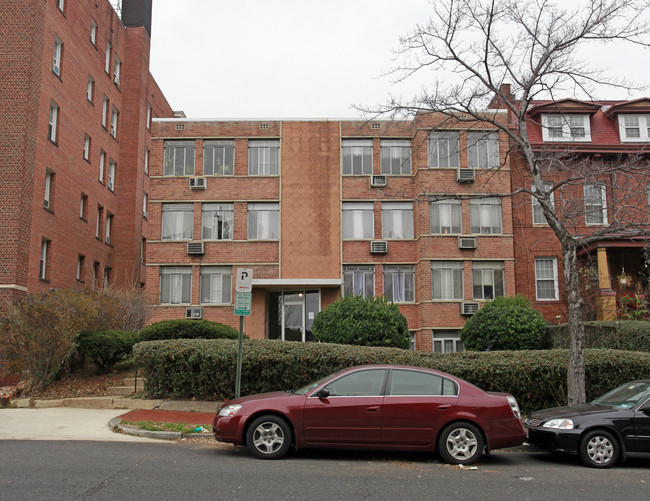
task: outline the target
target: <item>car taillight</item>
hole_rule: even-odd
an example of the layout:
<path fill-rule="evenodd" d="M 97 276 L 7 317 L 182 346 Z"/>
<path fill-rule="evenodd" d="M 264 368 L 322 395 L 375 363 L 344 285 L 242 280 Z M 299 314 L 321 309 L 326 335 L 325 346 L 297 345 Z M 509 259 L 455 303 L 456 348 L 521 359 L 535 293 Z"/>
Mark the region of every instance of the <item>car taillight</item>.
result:
<path fill-rule="evenodd" d="M 518 404 L 516 400 L 513 396 L 507 396 L 507 399 L 513 413 L 517 419 L 521 419 L 521 415 L 520 410 Z"/>

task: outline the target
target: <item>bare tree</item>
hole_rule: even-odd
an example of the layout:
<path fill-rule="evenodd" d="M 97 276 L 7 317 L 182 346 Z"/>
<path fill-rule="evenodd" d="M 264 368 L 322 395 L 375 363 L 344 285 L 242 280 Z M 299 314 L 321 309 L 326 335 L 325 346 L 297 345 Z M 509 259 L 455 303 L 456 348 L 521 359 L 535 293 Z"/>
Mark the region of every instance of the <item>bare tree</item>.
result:
<path fill-rule="evenodd" d="M 535 199 L 541 208 L 548 224 L 560 243 L 571 337 L 568 376 L 568 402 L 572 404 L 585 402 L 584 342 L 584 323 L 577 257 L 577 250 L 602 238 L 629 238 L 648 234 L 648 226 L 639 223 L 639 211 L 647 209 L 647 200 L 640 208 L 639 195 L 647 195 L 648 157 L 632 158 L 628 155 L 613 161 L 594 161 L 568 149 L 551 151 L 533 147 L 528 128 L 531 118 L 527 113 L 532 102 L 541 99 L 556 100 L 560 95 L 591 100 L 593 92 L 603 84 L 616 88 L 629 88 L 629 83 L 596 70 L 597 61 L 582 59 L 580 50 L 595 44 L 614 43 L 634 44 L 648 49 L 648 3 L 644 0 L 584 0 L 573 8 L 558 5 L 546 0 L 445 0 L 433 2 L 433 14 L 427 23 L 415 27 L 410 34 L 400 40 L 401 63 L 391 74 L 401 80 L 422 72 L 435 76 L 432 86 L 410 101 L 393 99 L 378 109 L 359 108 L 368 113 L 398 115 L 436 112 L 467 123 L 488 123 L 507 135 L 512 146 L 511 153 L 518 156 L 532 183 L 517 190 Z M 585 216 L 585 195 L 575 199 L 571 187 L 582 186 L 591 180 L 607 184 L 617 198 L 617 203 L 608 203 L 609 220 L 596 231 L 584 235 L 577 232 L 576 215 Z M 511 120 L 503 121 L 503 114 L 487 109 L 496 107 L 507 110 Z"/>

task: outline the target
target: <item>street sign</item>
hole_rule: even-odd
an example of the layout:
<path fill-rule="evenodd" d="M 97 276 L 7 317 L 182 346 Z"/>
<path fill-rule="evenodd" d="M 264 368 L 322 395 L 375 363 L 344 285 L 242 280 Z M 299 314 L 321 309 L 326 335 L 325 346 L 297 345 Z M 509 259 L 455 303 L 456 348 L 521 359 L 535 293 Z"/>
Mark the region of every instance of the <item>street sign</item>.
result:
<path fill-rule="evenodd" d="M 248 292 L 236 292 L 235 299 L 235 305 L 234 314 L 240 316 L 249 316 L 250 314 L 252 298 L 252 293 Z"/>
<path fill-rule="evenodd" d="M 252 292 L 253 270 L 244 268 L 237 268 L 236 277 L 236 292 L 243 292 L 250 293 Z"/>

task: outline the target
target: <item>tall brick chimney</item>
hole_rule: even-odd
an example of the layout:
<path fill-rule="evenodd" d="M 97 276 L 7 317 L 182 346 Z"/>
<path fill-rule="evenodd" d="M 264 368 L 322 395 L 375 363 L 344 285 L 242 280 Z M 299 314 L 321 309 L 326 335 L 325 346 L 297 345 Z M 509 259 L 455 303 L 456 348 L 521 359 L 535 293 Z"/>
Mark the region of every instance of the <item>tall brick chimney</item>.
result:
<path fill-rule="evenodd" d="M 500 96 L 497 93 L 492 99 L 488 106 L 488 109 L 500 109 L 505 108 L 504 103 Z M 501 94 L 511 100 L 515 97 L 511 95 L 511 84 L 505 83 L 500 86 L 499 90 Z"/>
<path fill-rule="evenodd" d="M 144 26 L 149 34 L 151 36 L 152 4 L 152 0 L 122 0 L 122 21 L 125 27 L 139 27 Z"/>

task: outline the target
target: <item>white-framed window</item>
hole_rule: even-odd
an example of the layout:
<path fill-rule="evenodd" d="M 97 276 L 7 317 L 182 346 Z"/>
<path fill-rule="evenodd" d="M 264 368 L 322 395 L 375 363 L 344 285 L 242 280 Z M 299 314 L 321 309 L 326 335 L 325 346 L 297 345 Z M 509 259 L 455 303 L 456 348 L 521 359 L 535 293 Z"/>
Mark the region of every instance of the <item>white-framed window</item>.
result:
<path fill-rule="evenodd" d="M 80 282 L 83 282 L 83 275 L 85 256 L 81 255 L 78 255 L 76 274 L 76 280 Z"/>
<path fill-rule="evenodd" d="M 42 239 L 41 246 L 40 256 L 39 271 L 39 279 L 43 280 L 47 280 L 48 267 L 47 269 L 48 259 L 48 254 L 50 241 L 46 239 Z"/>
<path fill-rule="evenodd" d="M 343 296 L 358 295 L 366 299 L 374 297 L 374 266 L 370 265 L 365 266 L 347 265 L 343 267 Z"/>
<path fill-rule="evenodd" d="M 58 36 L 55 35 L 54 43 L 53 58 L 53 63 L 52 70 L 57 76 L 61 76 L 61 65 L 62 59 L 63 43 Z"/>
<path fill-rule="evenodd" d="M 587 225 L 604 225 L 608 224 L 607 219 L 606 190 L 604 185 L 598 184 L 585 184 L 584 187 L 585 213 L 585 221 Z"/>
<path fill-rule="evenodd" d="M 411 140 L 394 140 L 382 139 L 380 142 L 381 174 L 398 175 L 406 175 L 411 174 Z"/>
<path fill-rule="evenodd" d="M 500 166 L 499 153 L 499 148 L 498 133 L 485 131 L 479 132 L 467 132 L 468 167 L 473 168 L 496 168 Z"/>
<path fill-rule="evenodd" d="M 111 50 L 111 46 L 110 42 L 107 42 L 105 57 L 105 72 L 110 75 L 110 68 Z"/>
<path fill-rule="evenodd" d="M 278 175 L 279 171 L 280 145 L 280 140 L 249 140 L 248 145 L 249 160 L 248 175 Z"/>
<path fill-rule="evenodd" d="M 151 125 L 152 115 L 152 108 L 153 107 L 149 106 L 147 108 L 146 125 L 147 129 L 150 129 Z"/>
<path fill-rule="evenodd" d="M 150 152 L 149 148 L 147 148 L 145 149 L 144 160 L 144 170 L 145 174 L 148 174 L 149 172 L 149 164 Z"/>
<path fill-rule="evenodd" d="M 56 5 L 58 9 L 62 12 L 64 12 L 64 8 L 65 4 L 64 0 L 56 0 Z"/>
<path fill-rule="evenodd" d="M 204 203 L 202 206 L 202 239 L 207 240 L 232 240 L 233 236 L 234 216 L 234 204 L 230 203 Z"/>
<path fill-rule="evenodd" d="M 118 87 L 120 86 L 121 64 L 122 64 L 120 59 L 116 56 L 114 58 L 114 69 L 113 80 L 116 86 Z"/>
<path fill-rule="evenodd" d="M 57 138 L 57 126 L 58 122 L 59 108 L 57 104 L 51 101 L 50 106 L 49 114 L 48 131 L 48 139 L 56 144 Z"/>
<path fill-rule="evenodd" d="M 102 225 L 101 225 L 103 213 L 103 208 L 100 204 L 99 206 L 98 204 L 96 216 L 97 214 L 96 223 L 96 231 L 95 238 L 100 239 Z"/>
<path fill-rule="evenodd" d="M 463 277 L 464 263 L 461 261 L 431 261 L 431 268 L 432 292 L 432 299 L 437 300 L 458 300 L 464 298 Z"/>
<path fill-rule="evenodd" d="M 191 304 L 192 276 L 192 268 L 188 266 L 165 266 L 160 268 L 160 304 Z"/>
<path fill-rule="evenodd" d="M 102 119 L 101 123 L 103 127 L 107 127 L 108 111 L 109 105 L 109 101 L 108 97 L 104 95 L 103 97 L 102 108 Z"/>
<path fill-rule="evenodd" d="M 542 137 L 544 141 L 587 142 L 591 142 L 590 127 L 590 119 L 589 115 L 581 114 L 571 114 L 567 115 L 557 114 L 542 114 Z"/>
<path fill-rule="evenodd" d="M 460 339 L 460 335 L 458 330 L 433 330 L 433 353 L 449 353 L 460 352 L 464 350 L 463 342 Z"/>
<path fill-rule="evenodd" d="M 200 268 L 200 302 L 203 304 L 230 304 L 232 301 L 232 267 L 205 266 Z"/>
<path fill-rule="evenodd" d="M 113 219 L 113 215 L 109 213 L 107 213 L 105 227 L 105 241 L 108 245 L 109 244 L 111 243 L 111 234 Z"/>
<path fill-rule="evenodd" d="M 80 200 L 80 206 L 79 215 L 80 219 L 84 220 L 85 222 L 87 211 L 88 197 L 85 193 L 81 193 Z"/>
<path fill-rule="evenodd" d="M 428 151 L 429 167 L 460 167 L 459 156 L 459 132 L 455 131 L 431 131 L 429 135 L 428 146 Z"/>
<path fill-rule="evenodd" d="M 96 44 L 97 34 L 97 29 L 98 25 L 95 21 L 91 19 L 90 34 L 90 41 L 93 46 L 97 45 Z"/>
<path fill-rule="evenodd" d="M 107 187 L 112 191 L 114 191 L 115 187 L 116 164 L 114 160 L 110 159 L 109 160 L 108 164 Z"/>
<path fill-rule="evenodd" d="M 94 87 L 94 79 L 90 76 L 88 76 L 87 89 L 87 99 L 90 103 L 91 102 L 93 101 Z"/>
<path fill-rule="evenodd" d="M 396 266 L 384 266 L 383 271 L 384 295 L 388 301 L 396 303 L 413 302 L 414 300 L 415 279 L 414 266 L 404 265 Z"/>
<path fill-rule="evenodd" d="M 387 202 L 382 204 L 382 238 L 413 238 L 413 204 L 410 202 Z"/>
<path fill-rule="evenodd" d="M 372 202 L 368 203 L 344 202 L 342 206 L 343 232 L 343 239 L 370 239 L 374 238 L 374 206 Z"/>
<path fill-rule="evenodd" d="M 117 134 L 118 120 L 119 113 L 117 109 L 113 106 L 112 108 L 111 115 L 111 120 L 110 133 L 113 138 L 116 138 Z"/>
<path fill-rule="evenodd" d="M 532 203 L 532 208 L 533 224 L 547 224 L 547 221 L 543 211 L 542 207 L 537 198 L 533 195 L 531 195 Z M 549 195 L 549 200 L 552 206 L 554 206 L 554 192 L 552 192 L 553 184 L 549 182 L 544 182 L 544 189 Z M 536 187 L 533 183 L 530 189 L 534 192 L 536 192 Z"/>
<path fill-rule="evenodd" d="M 462 203 L 458 200 L 443 200 L 430 203 L 430 232 L 444 234 L 458 234 L 462 233 Z"/>
<path fill-rule="evenodd" d="M 165 141 L 164 146 L 164 176 L 194 176 L 195 152 L 195 142 L 192 140 L 182 140 L 180 141 Z"/>
<path fill-rule="evenodd" d="M 162 203 L 162 212 L 161 239 L 166 240 L 191 240 L 193 237 L 193 218 L 194 208 L 192 203 Z"/>
<path fill-rule="evenodd" d="M 203 176 L 232 176 L 234 173 L 234 140 L 204 140 L 203 151 Z"/>
<path fill-rule="evenodd" d="M 479 198 L 470 200 L 470 217 L 471 233 L 488 234 L 502 234 L 502 223 L 501 198 L 489 198 L 477 199 Z"/>
<path fill-rule="evenodd" d="M 45 176 L 44 199 L 43 207 L 51 209 L 52 205 L 52 197 L 54 178 L 54 174 L 51 170 L 47 170 Z"/>
<path fill-rule="evenodd" d="M 618 116 L 618 121 L 620 137 L 622 142 L 650 142 L 650 115 L 624 115 L 622 114 Z"/>
<path fill-rule="evenodd" d="M 91 138 L 86 133 L 84 137 L 83 150 L 83 158 L 89 162 L 90 156 Z"/>
<path fill-rule="evenodd" d="M 409 331 L 409 350 L 411 351 L 415 351 L 417 347 L 417 335 L 415 331 Z"/>
<path fill-rule="evenodd" d="M 143 192 L 143 204 L 142 208 L 143 212 L 143 217 L 147 218 L 148 216 L 148 194 L 145 192 Z"/>
<path fill-rule="evenodd" d="M 104 175 L 105 165 L 106 153 L 102 150 L 100 151 L 99 160 L 99 180 L 103 185 L 104 181 Z"/>
<path fill-rule="evenodd" d="M 279 237 L 279 203 L 248 203 L 247 220 L 248 225 L 247 236 L 248 240 L 277 240 Z"/>
<path fill-rule="evenodd" d="M 372 139 L 341 139 L 342 171 L 343 175 L 371 175 L 373 171 L 373 143 Z"/>
<path fill-rule="evenodd" d="M 559 300 L 558 270 L 557 269 L 557 259 L 554 257 L 535 257 L 535 264 L 536 296 L 537 301 L 544 300 Z"/>
<path fill-rule="evenodd" d="M 504 269 L 505 267 L 503 262 L 472 262 L 472 273 L 473 299 L 491 300 L 498 296 L 502 296 L 505 294 L 504 281 Z"/>
<path fill-rule="evenodd" d="M 107 266 L 104 267 L 103 280 L 103 289 L 106 290 L 110 286 L 111 282 L 111 278 L 112 268 Z"/>

